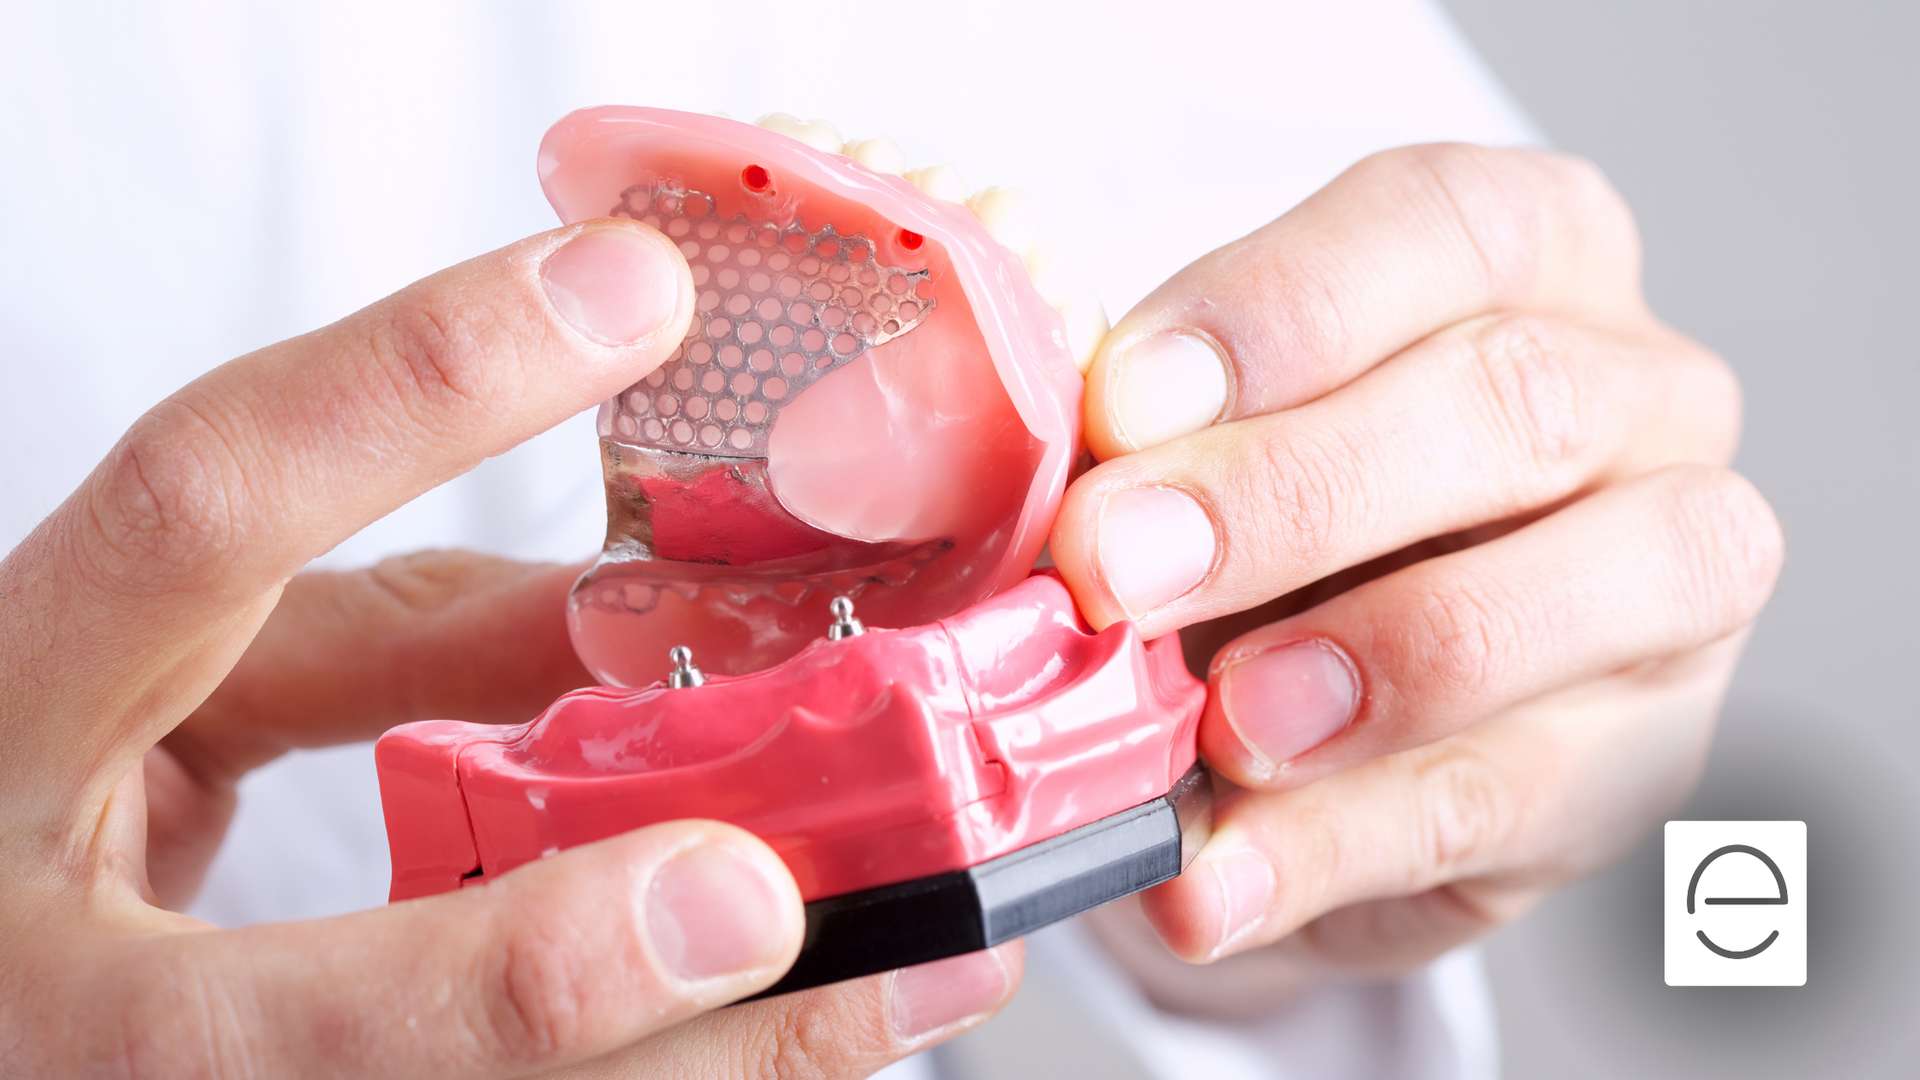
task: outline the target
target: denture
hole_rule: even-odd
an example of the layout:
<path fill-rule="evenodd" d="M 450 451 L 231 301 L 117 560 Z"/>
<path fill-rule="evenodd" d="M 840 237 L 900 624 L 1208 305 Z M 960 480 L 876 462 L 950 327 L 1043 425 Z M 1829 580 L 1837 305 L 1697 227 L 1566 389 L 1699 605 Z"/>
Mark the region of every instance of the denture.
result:
<path fill-rule="evenodd" d="M 598 413 L 609 513 L 607 545 L 568 601 L 574 648 L 603 685 L 568 693 L 529 723 L 506 727 L 431 720 L 390 730 L 376 748 L 393 862 L 394 901 L 484 884 L 528 862 L 630 829 L 690 816 L 733 822 L 766 840 L 793 873 L 808 907 L 801 958 L 771 994 L 986 948 L 1178 874 L 1207 837 L 1212 793 L 1194 739 L 1206 689 L 1184 667 L 1176 634 L 1145 643 L 1126 621 L 1093 633 L 1056 575 L 1031 570 L 1077 454 L 1081 373 L 1107 327 L 1097 299 L 1073 286 L 1066 256 L 1038 236 L 1033 204 L 1006 188 L 968 194 L 950 167 L 908 171 L 887 139 L 845 144 L 829 125 L 774 116 L 757 125 L 651 109 L 599 108 L 569 115 L 542 142 L 540 177 L 563 220 L 630 216 L 678 240 L 695 277 L 698 317 L 673 357 Z"/>
<path fill-rule="evenodd" d="M 815 635 L 833 596 L 849 596 L 879 625 L 912 626 L 946 616 L 1022 579 L 1038 555 L 1076 452 L 1081 380 L 1075 357 L 1089 361 L 1105 324 L 1096 299 L 1072 286 L 1068 259 L 1037 235 L 1037 211 L 1018 192 L 990 187 L 969 197 L 950 167 L 901 174 L 901 157 L 884 138 L 846 146 L 827 125 L 770 116 L 761 127 L 710 116 L 610 106 L 573 113 L 550 130 L 539 151 L 541 182 L 564 222 L 614 215 L 644 221 L 678 242 L 695 277 L 697 315 L 683 344 L 664 365 L 602 407 L 598 420 L 610 521 L 604 553 L 572 593 L 570 625 L 577 652 L 607 685 L 643 686 L 665 676 L 667 649 L 684 643 L 725 674 L 758 670 L 793 655 Z"/>

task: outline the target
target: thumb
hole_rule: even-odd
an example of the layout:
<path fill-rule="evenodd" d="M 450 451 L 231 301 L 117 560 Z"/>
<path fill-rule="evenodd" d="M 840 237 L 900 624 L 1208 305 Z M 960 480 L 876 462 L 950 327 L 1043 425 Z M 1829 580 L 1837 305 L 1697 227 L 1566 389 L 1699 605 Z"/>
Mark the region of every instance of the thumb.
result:
<path fill-rule="evenodd" d="M 110 1061 L 130 1075 L 316 1075 L 396 1078 L 521 1076 L 600 1056 L 708 1009 L 771 985 L 798 954 L 805 922 L 798 890 L 775 853 L 752 835 L 724 823 L 688 821 L 663 824 L 574 849 L 516 870 L 488 885 L 339 918 L 202 934 L 141 938 L 92 964 L 58 1008 L 79 1029 L 56 1043 L 75 1060 L 49 1063 L 48 1075 L 89 1075 Z"/>

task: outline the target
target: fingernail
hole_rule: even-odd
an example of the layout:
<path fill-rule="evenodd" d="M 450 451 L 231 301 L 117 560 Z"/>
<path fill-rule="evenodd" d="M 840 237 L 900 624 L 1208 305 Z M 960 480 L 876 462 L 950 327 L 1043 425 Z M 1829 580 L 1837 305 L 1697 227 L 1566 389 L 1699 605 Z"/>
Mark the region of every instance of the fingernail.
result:
<path fill-rule="evenodd" d="M 1211 955 L 1216 958 L 1224 954 L 1263 920 L 1273 900 L 1276 881 L 1272 863 L 1258 852 L 1247 848 L 1241 848 L 1212 859 L 1210 867 L 1224 910 L 1221 936 Z"/>
<path fill-rule="evenodd" d="M 1353 720 L 1361 700 L 1356 669 L 1342 651 L 1327 642 L 1312 640 L 1283 645 L 1233 662 L 1222 670 L 1219 680 L 1221 705 L 1228 721 L 1245 746 L 1265 765 L 1274 766 L 1300 755 L 1341 731 Z"/>
<path fill-rule="evenodd" d="M 981 951 L 902 969 L 895 974 L 891 995 L 891 1021 L 897 1039 L 905 1043 L 991 1009 L 1007 994 L 1008 980 L 1004 967 L 992 951 Z"/>
<path fill-rule="evenodd" d="M 1102 576 L 1116 600 L 1131 619 L 1139 617 L 1195 587 L 1210 571 L 1215 557 L 1216 536 L 1207 514 L 1193 498 L 1175 489 L 1163 487 L 1142 487 L 1117 490 L 1107 495 L 1100 510 L 1096 554 Z"/>
<path fill-rule="evenodd" d="M 1217 418 L 1226 401 L 1228 386 L 1226 360 L 1210 341 L 1190 333 L 1176 332 L 1155 335 L 1125 346 L 1109 359 L 1109 400 L 1120 435 L 1136 449 L 1144 449 L 1205 428 Z"/>
<path fill-rule="evenodd" d="M 597 342 L 611 346 L 629 343 L 661 329 L 675 311 L 681 287 L 672 255 L 664 246 L 625 228 L 600 228 L 579 235 L 549 257 L 540 274 L 552 307 L 579 332 Z"/>
<path fill-rule="evenodd" d="M 772 963 L 784 943 L 783 919 L 778 896 L 761 871 L 745 857 L 718 843 L 687 850 L 673 857 L 654 874 L 647 900 L 647 924 L 657 956 L 677 975 L 691 982 L 755 969 Z"/>

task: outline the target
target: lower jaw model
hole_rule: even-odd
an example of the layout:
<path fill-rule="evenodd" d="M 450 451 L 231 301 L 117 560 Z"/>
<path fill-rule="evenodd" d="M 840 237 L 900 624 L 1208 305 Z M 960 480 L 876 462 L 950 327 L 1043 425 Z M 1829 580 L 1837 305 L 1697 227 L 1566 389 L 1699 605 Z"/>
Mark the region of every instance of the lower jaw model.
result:
<path fill-rule="evenodd" d="M 1080 376 L 1106 328 L 1097 300 L 1073 287 L 1066 259 L 1034 234 L 1030 203 L 1000 188 L 967 197 L 949 168 L 904 172 L 886 139 L 845 145 L 825 125 L 772 116 L 760 126 L 661 110 L 609 107 L 569 115 L 549 132 L 540 152 L 541 181 L 563 218 L 635 217 L 680 241 L 696 282 L 698 316 L 668 362 L 601 408 L 599 423 L 610 513 L 606 551 L 575 587 L 568 612 L 576 651 L 604 685 L 568 693 L 528 724 L 504 727 L 431 720 L 390 730 L 376 750 L 392 855 L 394 901 L 477 885 L 561 849 L 670 819 L 714 818 L 754 831 L 786 861 L 808 905 L 801 958 L 771 995 L 988 947 L 1177 875 L 1207 838 L 1212 792 L 1194 745 L 1205 688 L 1185 670 L 1176 635 L 1144 643 L 1126 622 L 1092 633 L 1057 576 L 1030 573 L 1078 450 Z"/>
<path fill-rule="evenodd" d="M 796 966 L 769 993 L 789 991 L 989 947 L 1177 875 L 1208 835 L 1212 792 L 1194 751 L 1204 687 L 1185 670 L 1175 635 L 1144 644 L 1127 622 L 1090 633 L 1057 577 L 1040 575 L 944 621 L 903 630 L 864 629 L 843 600 L 830 631 L 786 663 L 751 675 L 706 677 L 685 651 L 668 683 L 641 690 L 595 687 L 568 693 L 529 724 L 505 727 L 434 720 L 395 728 L 378 743 L 377 757 L 391 840 L 394 900 L 478 885 L 548 853 L 678 817 L 722 819 L 762 836 L 787 863 L 808 903 L 805 945 Z"/>

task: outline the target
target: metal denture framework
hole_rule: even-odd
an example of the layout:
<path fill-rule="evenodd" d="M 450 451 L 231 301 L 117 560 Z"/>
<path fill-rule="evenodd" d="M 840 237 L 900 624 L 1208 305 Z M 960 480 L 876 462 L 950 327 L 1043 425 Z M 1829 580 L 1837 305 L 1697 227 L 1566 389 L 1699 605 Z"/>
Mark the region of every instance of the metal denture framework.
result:
<path fill-rule="evenodd" d="M 841 237 L 830 224 L 813 233 L 797 223 L 754 222 L 743 215 L 721 221 L 708 194 L 657 183 L 627 188 L 609 215 L 637 219 L 675 239 L 688 261 L 697 292 L 696 315 L 686 339 L 665 363 L 622 394 L 602 422 L 600 436 L 637 446 L 732 458 L 766 458 L 769 434 L 781 405 L 868 350 L 911 331 L 929 316 L 935 300 L 918 294 L 929 273 L 880 266 L 872 242 L 860 234 Z"/>

